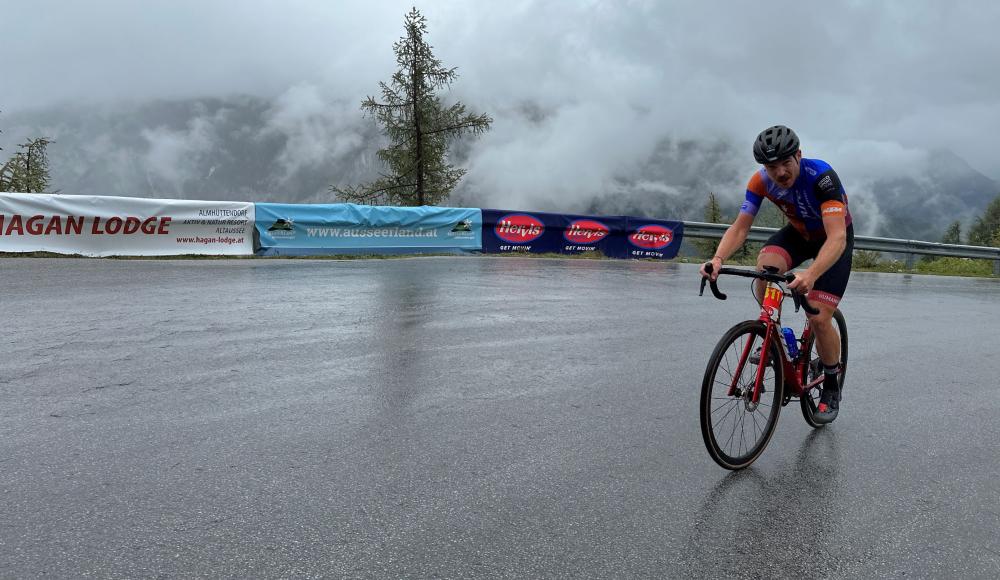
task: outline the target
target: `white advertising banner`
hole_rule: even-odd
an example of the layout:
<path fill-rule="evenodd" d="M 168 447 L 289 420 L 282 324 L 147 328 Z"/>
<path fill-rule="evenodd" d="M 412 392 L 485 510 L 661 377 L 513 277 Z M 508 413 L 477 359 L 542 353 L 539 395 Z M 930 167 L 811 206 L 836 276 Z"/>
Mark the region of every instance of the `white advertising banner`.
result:
<path fill-rule="evenodd" d="M 42 251 L 90 256 L 161 256 L 195 254 L 210 255 L 253 255 L 253 235 L 255 219 L 255 205 L 247 202 L 230 202 L 39 194 L 0 193 L 0 252 L 27 252 Z"/>

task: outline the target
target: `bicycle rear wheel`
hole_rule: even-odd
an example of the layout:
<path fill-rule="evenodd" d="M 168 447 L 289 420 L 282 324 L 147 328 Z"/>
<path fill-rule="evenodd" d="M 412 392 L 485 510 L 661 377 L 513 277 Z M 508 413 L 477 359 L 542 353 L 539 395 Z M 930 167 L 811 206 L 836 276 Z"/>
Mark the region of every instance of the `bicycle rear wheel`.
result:
<path fill-rule="evenodd" d="M 844 385 L 848 358 L 848 336 L 846 322 L 842 313 L 837 309 L 833 313 L 834 326 L 840 336 L 841 350 L 841 357 L 840 361 L 841 371 L 838 381 L 842 390 Z M 817 387 L 802 395 L 800 401 L 803 417 L 809 425 L 815 428 L 823 428 L 825 424 L 817 422 L 814 417 L 818 406 L 821 394 L 821 388 Z M 809 358 L 809 370 L 806 382 L 811 382 L 823 374 L 822 365 L 815 347 L 815 336 L 811 335 L 808 345 L 804 345 L 804 351 Z"/>
<path fill-rule="evenodd" d="M 708 362 L 703 381 L 700 406 L 700 420 L 704 442 L 711 457 L 722 467 L 733 470 L 745 468 L 757 459 L 767 445 L 776 426 L 781 407 L 783 382 L 779 348 L 775 340 L 764 346 L 765 324 L 759 321 L 745 321 L 731 328 L 717 344 Z M 752 394 L 759 365 L 764 365 L 762 392 L 758 403 L 752 402 Z M 754 354 L 758 347 L 763 347 L 757 363 L 752 362 L 753 356 L 748 356 L 743 368 L 738 368 L 744 353 Z M 728 392 L 734 384 L 735 388 L 732 396 Z"/>

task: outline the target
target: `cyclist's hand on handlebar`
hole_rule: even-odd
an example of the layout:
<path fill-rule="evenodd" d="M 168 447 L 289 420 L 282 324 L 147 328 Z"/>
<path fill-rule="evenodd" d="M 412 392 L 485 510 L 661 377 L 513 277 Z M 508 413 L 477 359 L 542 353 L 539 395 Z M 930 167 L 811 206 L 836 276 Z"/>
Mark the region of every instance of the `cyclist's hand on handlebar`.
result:
<path fill-rule="evenodd" d="M 719 271 L 723 263 L 722 258 L 714 257 L 710 261 L 703 264 L 700 270 L 702 277 L 707 277 L 713 281 L 717 279 L 719 275 Z M 711 264 L 711 274 L 705 269 Z"/>
<path fill-rule="evenodd" d="M 807 295 L 812 290 L 817 277 L 808 270 L 794 273 L 795 278 L 788 286 L 788 288 L 802 295 Z"/>

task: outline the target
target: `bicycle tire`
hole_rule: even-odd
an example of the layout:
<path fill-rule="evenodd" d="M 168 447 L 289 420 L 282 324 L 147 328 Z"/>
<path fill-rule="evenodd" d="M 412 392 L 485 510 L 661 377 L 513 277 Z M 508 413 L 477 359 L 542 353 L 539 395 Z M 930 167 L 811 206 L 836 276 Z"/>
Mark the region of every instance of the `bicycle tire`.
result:
<path fill-rule="evenodd" d="M 841 348 L 841 373 L 838 380 L 840 388 L 843 389 L 845 381 L 848 358 L 848 334 L 846 321 L 840 310 L 836 309 L 832 316 L 840 336 Z M 800 397 L 800 405 L 804 420 L 813 428 L 823 428 L 826 424 L 817 422 L 814 417 L 819 401 L 821 390 L 817 388 L 811 390 Z M 821 363 L 815 350 L 815 335 L 811 335 L 808 345 L 804 345 L 804 351 L 809 358 L 809 370 L 805 379 L 807 383 L 819 376 Z"/>
<path fill-rule="evenodd" d="M 743 469 L 755 461 L 767 446 L 774 432 L 782 405 L 783 385 L 781 354 L 776 340 L 772 340 L 766 349 L 771 353 L 766 361 L 762 361 L 766 366 L 763 377 L 765 390 L 756 405 L 748 400 L 747 386 L 752 389 L 755 380 L 758 364 L 747 361 L 738 378 L 734 376 L 747 340 L 751 341 L 751 353 L 757 344 L 763 344 L 766 328 L 761 321 L 748 320 L 734 326 L 723 335 L 710 356 L 703 381 L 700 403 L 700 420 L 703 439 L 710 456 L 721 467 L 732 470 Z M 755 442 L 744 445 L 748 425 L 757 438 Z M 729 396 L 728 391 L 735 377 L 738 386 L 736 396 Z M 753 423 L 747 425 L 747 415 Z M 739 427 L 739 439 L 735 438 Z M 725 375 L 720 381 L 720 372 Z M 732 428 L 727 427 L 732 419 Z"/>

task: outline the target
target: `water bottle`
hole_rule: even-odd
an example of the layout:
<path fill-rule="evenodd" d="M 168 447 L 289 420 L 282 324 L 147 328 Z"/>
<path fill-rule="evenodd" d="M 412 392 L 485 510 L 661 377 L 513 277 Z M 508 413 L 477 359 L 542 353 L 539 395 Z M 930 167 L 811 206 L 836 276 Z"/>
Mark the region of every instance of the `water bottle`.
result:
<path fill-rule="evenodd" d="M 798 355 L 798 347 L 796 338 L 793 330 L 789 327 L 783 327 L 781 330 L 790 358 L 795 359 Z"/>

